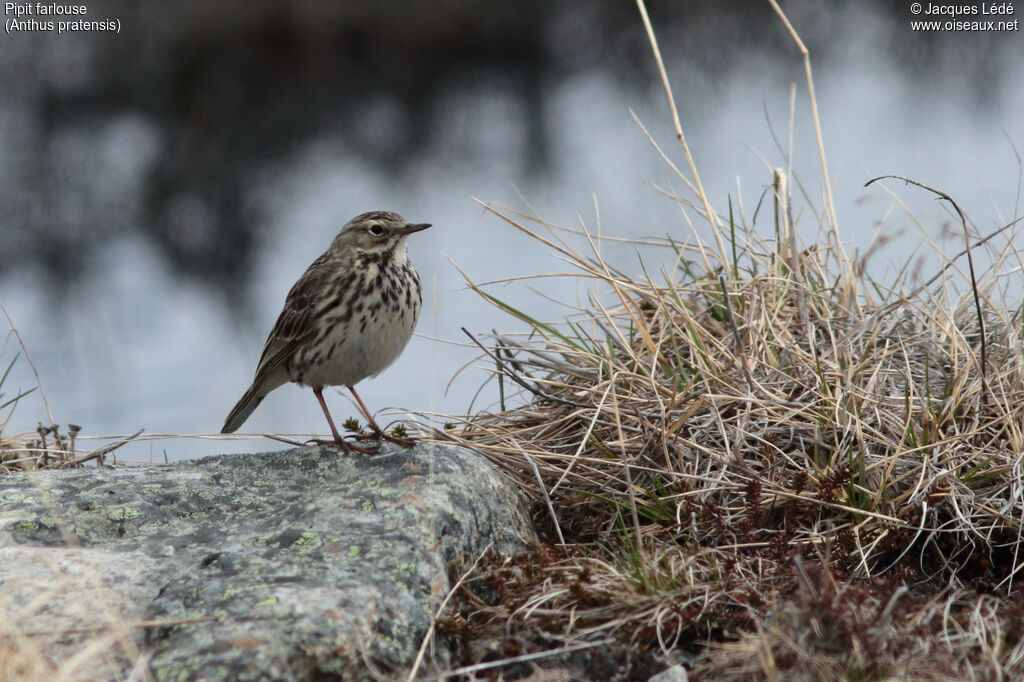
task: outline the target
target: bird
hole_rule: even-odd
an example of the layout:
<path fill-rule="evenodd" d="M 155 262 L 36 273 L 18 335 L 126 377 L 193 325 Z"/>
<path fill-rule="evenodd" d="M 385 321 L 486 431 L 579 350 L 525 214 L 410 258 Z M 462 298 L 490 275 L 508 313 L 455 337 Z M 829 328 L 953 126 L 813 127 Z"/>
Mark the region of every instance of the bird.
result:
<path fill-rule="evenodd" d="M 325 252 L 309 266 L 288 292 L 283 309 L 268 336 L 252 383 L 226 418 L 221 433 L 231 433 L 240 428 L 268 393 L 290 381 L 311 388 L 323 411 L 336 444 L 365 451 L 341 439 L 322 394 L 326 386 L 345 386 L 352 393 L 378 444 L 382 439 L 409 446 L 413 441 L 388 435 L 379 427 L 354 388 L 356 383 L 380 373 L 397 359 L 413 334 L 422 304 L 420 277 L 407 256 L 407 238 L 432 226 L 428 223 L 412 223 L 392 211 L 372 211 L 357 216 L 344 225 Z"/>

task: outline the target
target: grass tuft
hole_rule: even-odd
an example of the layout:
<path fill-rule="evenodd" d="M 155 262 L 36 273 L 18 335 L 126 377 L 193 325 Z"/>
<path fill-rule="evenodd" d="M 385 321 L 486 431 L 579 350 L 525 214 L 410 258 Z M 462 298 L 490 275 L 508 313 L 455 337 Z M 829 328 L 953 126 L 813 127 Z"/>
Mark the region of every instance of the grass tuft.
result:
<path fill-rule="evenodd" d="M 695 261 L 658 280 L 627 276 L 604 262 L 598 250 L 578 252 L 558 247 L 583 280 L 611 294 L 594 298 L 590 312 L 544 323 L 487 293 L 484 298 L 528 326 L 525 332 L 476 341 L 507 387 L 502 400 L 510 406 L 461 418 L 461 426 L 436 433 L 485 453 L 536 502 L 536 520 L 559 550 L 541 552 L 503 578 L 512 603 L 495 606 L 503 616 L 567 645 L 602 637 L 660 651 L 665 657 L 696 656 L 693 671 L 718 680 L 784 672 L 788 679 L 834 679 L 842 669 L 857 679 L 938 678 L 955 670 L 983 678 L 1024 675 L 1023 643 L 1016 639 L 994 649 L 958 631 L 969 628 L 1007 629 L 1018 638 L 1007 601 L 1020 597 L 1024 514 L 1021 415 L 1024 398 L 1020 320 L 998 274 L 1020 255 L 1007 249 L 977 281 L 959 294 L 952 274 L 915 293 L 874 281 L 821 243 L 791 253 L 786 242 L 765 242 L 752 231 L 734 232 L 737 268 L 699 270 Z M 488 207 L 526 235 L 544 241 L 527 218 L 506 209 Z M 982 327 L 974 300 L 982 300 L 988 352 L 985 376 L 978 358 Z M 662 246 L 669 262 L 682 258 L 679 240 L 666 238 Z M 584 227 L 577 231 L 581 243 L 596 244 Z M 713 247 L 703 244 L 686 249 L 709 254 Z"/>
<path fill-rule="evenodd" d="M 67 424 L 62 431 L 61 426 L 55 422 L 38 373 L 25 344 L 5 308 L 0 304 L 0 309 L 11 327 L 4 344 L 0 349 L 0 361 L 7 357 L 7 346 L 13 337 L 22 350 L 13 355 L 0 376 L 0 411 L 7 411 L 0 422 L 0 474 L 43 469 L 56 469 L 82 466 L 88 462 L 105 463 L 105 457 L 141 434 L 141 430 L 135 434 L 87 451 L 80 451 L 77 447 L 82 426 L 71 423 Z M 37 392 L 41 399 L 47 416 L 47 426 L 40 420 L 35 432 L 11 434 L 5 432 L 19 403 L 26 397 Z M 28 361 L 36 381 L 36 385 L 26 390 L 16 389 L 12 397 L 5 397 L 12 369 L 22 356 Z"/>
<path fill-rule="evenodd" d="M 812 241 L 800 241 L 786 171 L 776 169 L 771 182 L 775 210 L 751 221 L 730 202 L 727 217 L 716 215 L 696 173 L 642 0 L 637 0 L 672 108 L 674 129 L 692 173 L 686 177 L 661 149 L 657 150 L 694 197 L 670 196 L 705 225 L 687 221 L 689 232 L 636 243 L 646 256 L 632 273 L 603 259 L 599 234 L 555 225 L 499 205 L 483 205 L 502 221 L 555 253 L 571 270 L 536 278 L 567 277 L 566 291 L 593 291 L 586 306 L 564 300 L 565 318 L 550 322 L 512 305 L 466 275 L 467 285 L 526 329 L 474 340 L 501 389 L 498 406 L 450 421 L 433 436 L 472 447 L 489 458 L 527 494 L 546 543 L 524 560 L 489 564 L 475 586 L 491 599 L 468 596 L 457 615 L 464 670 L 501 667 L 500 655 L 475 651 L 472 639 L 499 623 L 509 641 L 503 654 L 509 665 L 540 655 L 587 678 L 600 673 L 574 668 L 563 653 L 583 645 L 654 656 L 662 665 L 684 663 L 692 679 L 1024 679 L 1024 646 L 1020 617 L 1024 560 L 1022 304 L 1015 280 L 1023 256 L 1013 245 L 1014 220 L 979 239 L 950 195 L 905 178 L 896 178 L 946 199 L 959 216 L 966 249 L 948 257 L 923 233 L 942 265 L 932 278 L 920 281 L 908 262 L 892 282 L 873 279 L 864 264 L 876 250 L 848 255 L 840 242 L 823 147 L 819 152 L 826 188 L 823 207 L 806 206 L 797 215 L 817 218 Z M 771 1 L 802 53 L 814 104 L 809 54 L 776 3 Z M 669 263 L 652 276 L 647 262 Z"/>

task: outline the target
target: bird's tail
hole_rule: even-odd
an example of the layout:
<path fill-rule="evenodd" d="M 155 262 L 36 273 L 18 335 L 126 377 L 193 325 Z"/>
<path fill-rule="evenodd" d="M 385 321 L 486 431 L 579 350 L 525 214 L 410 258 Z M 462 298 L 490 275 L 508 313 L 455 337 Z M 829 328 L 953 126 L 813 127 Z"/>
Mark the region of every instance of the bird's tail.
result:
<path fill-rule="evenodd" d="M 261 402 L 267 393 L 264 386 L 258 385 L 255 382 L 245 393 L 228 415 L 223 426 L 221 433 L 231 433 L 241 427 L 255 409 Z"/>

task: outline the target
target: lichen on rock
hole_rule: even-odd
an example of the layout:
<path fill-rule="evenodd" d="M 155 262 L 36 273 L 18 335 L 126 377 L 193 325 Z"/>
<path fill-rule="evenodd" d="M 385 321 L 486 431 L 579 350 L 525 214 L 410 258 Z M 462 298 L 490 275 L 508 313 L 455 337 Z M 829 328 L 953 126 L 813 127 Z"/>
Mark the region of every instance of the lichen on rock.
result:
<path fill-rule="evenodd" d="M 40 644 L 43 653 L 55 666 L 100 634 L 119 631 L 95 678 L 126 677 L 134 666 L 144 666 L 157 679 L 365 679 L 400 674 L 411 666 L 435 612 L 456 579 L 488 545 L 503 553 L 516 553 L 534 538 L 521 498 L 484 459 L 468 449 L 423 442 L 415 448 L 385 447 L 374 457 L 318 446 L 251 455 L 226 455 L 165 465 L 32 472 L 0 478 L 0 551 L 5 569 L 0 581 L 0 605 L 18 612 L 35 630 L 54 632 L 52 642 Z M 433 648 L 431 665 L 442 669 L 451 662 L 442 642 Z M 58 596 L 42 607 L 31 599 L 44 588 Z"/>

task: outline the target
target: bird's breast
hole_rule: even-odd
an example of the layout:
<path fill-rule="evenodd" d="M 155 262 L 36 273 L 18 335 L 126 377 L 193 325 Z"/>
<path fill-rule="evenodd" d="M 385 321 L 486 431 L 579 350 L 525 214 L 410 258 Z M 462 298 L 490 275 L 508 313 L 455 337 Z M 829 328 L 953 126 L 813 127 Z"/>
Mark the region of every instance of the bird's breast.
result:
<path fill-rule="evenodd" d="M 409 261 L 399 264 L 380 264 L 368 263 L 362 272 L 356 273 L 348 292 L 336 292 L 333 304 L 324 303 L 318 316 L 322 322 L 317 327 L 316 336 L 297 353 L 288 370 L 293 381 L 310 386 L 337 385 L 350 385 L 381 372 L 395 361 L 407 344 L 415 328 L 421 307 L 422 293 L 418 275 Z"/>

